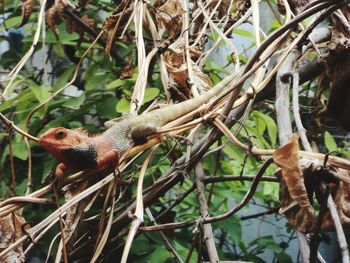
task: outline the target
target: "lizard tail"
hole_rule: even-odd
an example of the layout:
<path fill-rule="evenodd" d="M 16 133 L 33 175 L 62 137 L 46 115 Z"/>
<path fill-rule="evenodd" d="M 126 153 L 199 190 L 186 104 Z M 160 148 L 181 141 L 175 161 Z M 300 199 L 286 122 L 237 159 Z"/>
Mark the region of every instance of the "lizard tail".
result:
<path fill-rule="evenodd" d="M 174 120 L 196 109 L 204 104 L 208 102 L 214 97 L 218 95 L 232 80 L 232 76 L 228 76 L 208 91 L 196 97 L 180 103 L 175 104 L 159 109 L 147 113 L 143 116 L 144 120 L 149 118 L 150 122 L 157 124 L 158 126 L 162 126 L 173 120 Z"/>

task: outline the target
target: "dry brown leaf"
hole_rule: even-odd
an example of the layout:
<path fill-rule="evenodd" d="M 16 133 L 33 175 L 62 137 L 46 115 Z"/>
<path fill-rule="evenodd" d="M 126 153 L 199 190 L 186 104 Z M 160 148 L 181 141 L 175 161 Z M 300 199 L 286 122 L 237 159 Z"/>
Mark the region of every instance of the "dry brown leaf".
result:
<path fill-rule="evenodd" d="M 274 162 L 280 167 L 283 180 L 280 186 L 280 192 L 281 212 L 285 214 L 290 224 L 301 232 L 303 233 L 312 232 L 314 224 L 315 215 L 314 214 L 314 210 L 309 200 L 308 193 L 305 187 L 303 173 L 299 161 L 300 157 L 298 140 L 299 138 L 298 134 L 293 134 L 288 144 L 285 145 L 276 150 L 273 155 Z M 297 206 L 291 201 L 295 201 L 298 206 Z M 300 212 L 295 216 L 296 211 Z"/>
<path fill-rule="evenodd" d="M 22 21 L 19 27 L 24 26 L 22 25 L 26 24 L 29 19 L 33 9 L 35 0 L 22 0 Z"/>
<path fill-rule="evenodd" d="M 65 20 L 66 26 L 66 28 L 69 33 L 71 33 L 75 32 L 79 34 L 79 39 L 77 43 L 77 46 L 79 46 L 83 40 L 84 34 L 85 34 L 85 30 L 78 24 L 76 24 L 74 20 L 69 17 Z M 97 24 L 95 20 L 91 18 L 90 18 L 86 15 L 85 15 L 80 18 L 82 22 L 83 22 L 88 26 L 96 31 L 97 29 Z M 92 42 L 93 41 L 93 37 L 91 37 Z"/>
<path fill-rule="evenodd" d="M 229 10 L 230 4 L 231 4 L 231 0 L 222 0 L 220 6 L 218 8 L 218 18 L 221 18 L 226 15 L 231 13 L 231 11 L 234 5 L 234 3 L 236 3 L 239 1 L 234 1 L 234 2 L 231 7 L 231 10 Z M 218 1 L 219 0 L 216 0 L 211 2 L 211 6 L 213 9 L 217 5 Z"/>
<path fill-rule="evenodd" d="M 304 183 L 304 179 L 300 165 L 299 161 L 300 157 L 299 149 L 299 145 L 298 141 L 299 137 L 297 134 L 293 134 L 288 144 L 285 145 L 276 150 L 273 155 L 274 162 L 280 167 L 282 171 L 282 175 L 288 187 L 289 192 L 292 198 L 302 207 L 309 207 L 311 206 L 306 189 Z"/>
<path fill-rule="evenodd" d="M 305 179 L 305 184 L 308 192 L 314 192 L 319 204 L 322 200 L 322 194 L 320 186 L 317 182 L 320 178 L 324 178 L 323 180 L 327 184 L 327 188 L 331 190 L 331 193 L 343 227 L 350 227 L 350 184 L 344 182 L 336 179 L 337 177 L 349 178 L 349 172 L 345 170 L 334 167 L 328 165 L 326 169 L 324 168 L 322 163 L 318 162 L 308 162 L 302 166 Z M 325 214 L 321 225 L 323 230 L 328 231 L 334 230 L 334 226 L 332 218 L 328 209 Z"/>
<path fill-rule="evenodd" d="M 65 6 L 64 2 L 60 0 L 56 0 L 54 4 L 46 10 L 45 19 L 47 24 L 51 29 L 54 33 L 57 38 L 58 38 L 58 34 L 57 27 L 61 21 L 61 18 L 64 10 L 66 6 Z"/>
<path fill-rule="evenodd" d="M 79 4 L 80 8 L 81 6 L 85 6 L 89 1 L 90 0 L 79 0 Z"/>
<path fill-rule="evenodd" d="M 107 42 L 106 51 L 108 55 L 110 50 L 114 39 L 116 35 L 120 34 L 124 29 L 133 11 L 133 6 L 129 0 L 126 0 L 119 4 L 116 11 L 111 16 L 107 17 L 105 21 L 103 26 L 103 30 L 106 35 Z"/>
<path fill-rule="evenodd" d="M 65 224 L 64 233 L 67 251 L 70 252 L 73 248 L 73 246 L 77 239 L 79 227 L 84 215 L 84 210 L 92 197 L 88 197 L 70 207 L 67 211 L 67 214 L 65 220 Z M 73 185 L 70 188 L 65 194 L 65 202 L 67 202 L 85 190 L 88 186 L 88 182 L 84 181 L 77 186 Z M 62 257 L 62 252 L 61 250 L 57 253 L 56 257 Z M 61 249 L 63 244 L 61 240 L 59 249 Z"/>
<path fill-rule="evenodd" d="M 333 194 L 333 198 L 343 227 L 345 228 L 349 228 L 350 226 L 350 193 L 349 188 L 350 190 L 350 184 L 340 181 L 335 192 Z M 329 212 L 328 210 L 325 215 L 325 219 L 322 224 L 322 227 L 325 231 L 334 230 L 334 226 L 333 221 Z M 345 174 L 345 175 L 349 177 L 349 175 L 347 171 L 339 169 L 338 171 Z"/>
<path fill-rule="evenodd" d="M 302 208 L 293 200 L 289 194 L 288 188 L 286 183 L 282 180 L 280 183 L 280 188 L 279 195 L 280 197 L 281 211 L 279 211 L 285 215 L 290 225 L 297 230 L 302 233 L 313 233 L 316 223 L 316 218 L 314 213 L 314 209 L 311 207 L 306 207 Z"/>
<path fill-rule="evenodd" d="M 119 78 L 123 80 L 124 79 L 128 79 L 132 77 L 134 68 L 134 63 L 133 65 L 132 61 L 129 61 L 128 63 L 123 69 L 119 77 Z"/>
<path fill-rule="evenodd" d="M 187 66 L 184 55 L 185 43 L 182 37 L 168 47 L 170 51 L 164 52 L 164 61 L 170 76 L 170 86 L 174 88 L 182 91 L 181 94 L 191 94 L 190 88 L 188 85 L 188 71 Z M 205 91 L 211 89 L 211 82 L 208 76 L 204 74 L 198 66 L 191 60 L 192 64 L 193 72 L 193 80 L 198 87 L 200 91 L 204 92 Z M 200 52 L 196 49 L 191 49 L 190 52 L 191 58 L 195 58 L 199 56 Z"/>
<path fill-rule="evenodd" d="M 156 8 L 156 18 L 158 29 L 158 31 L 161 36 L 166 32 L 168 32 L 168 38 L 171 39 L 180 34 L 182 26 L 182 16 L 185 12 L 181 1 L 177 0 L 168 0 L 166 2 L 159 6 L 160 2 L 154 4 L 160 7 Z"/>
<path fill-rule="evenodd" d="M 19 239 L 24 235 L 23 229 L 28 230 L 29 226 L 23 217 L 16 213 L 12 213 L 0 218 L 0 252 L 7 248 Z M 23 243 L 22 243 L 9 252 L 4 257 L 0 258 L 0 262 L 5 263 L 20 263 L 25 262 L 25 256 L 23 250 Z"/>
<path fill-rule="evenodd" d="M 349 171 L 329 166 L 325 169 L 320 161 L 312 161 L 305 159 L 303 159 L 300 165 L 304 179 L 304 183 L 308 196 L 309 200 L 313 200 L 314 194 L 319 204 L 323 201 L 323 195 L 320 184 L 320 178 L 323 178 L 331 192 L 333 198 L 343 227 L 350 227 L 350 184 L 340 181 L 336 178 L 345 177 L 350 178 Z M 291 226 L 303 233 L 311 233 L 314 231 L 317 221 L 312 207 L 302 207 L 296 203 L 291 196 L 286 182 L 282 179 L 280 186 L 280 197 L 281 207 Z M 327 231 L 333 231 L 334 227 L 333 220 L 328 209 L 323 218 L 321 226 L 322 230 Z M 281 174 L 282 170 L 277 173 Z"/>
<path fill-rule="evenodd" d="M 350 99 L 350 91 L 348 87 L 350 80 L 350 35 L 349 28 L 344 24 L 349 24 L 350 20 L 350 8 L 348 4 L 338 11 L 338 16 L 334 15 L 332 17 L 332 21 L 333 25 L 332 30 L 332 36 L 329 45 L 330 52 L 326 60 L 324 72 L 321 74 L 319 84 L 319 93 L 322 93 L 326 89 L 331 88 L 327 105 L 320 115 L 322 123 L 327 124 L 337 124 L 346 131 L 350 131 L 350 104 L 348 103 Z M 338 18 L 342 15 L 342 19 Z"/>

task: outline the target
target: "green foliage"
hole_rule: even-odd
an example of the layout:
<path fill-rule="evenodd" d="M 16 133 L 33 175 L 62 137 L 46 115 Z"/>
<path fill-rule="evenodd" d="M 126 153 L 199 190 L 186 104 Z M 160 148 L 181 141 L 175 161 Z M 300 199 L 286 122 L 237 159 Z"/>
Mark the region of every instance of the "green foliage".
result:
<path fill-rule="evenodd" d="M 128 78 L 120 78 L 128 62 L 135 64 L 138 59 L 133 27 L 129 28 L 121 40 L 119 31 L 112 48 L 124 61 L 106 55 L 104 46 L 99 43 L 95 44 L 89 52 L 77 71 L 77 62 L 73 58 L 79 60 L 91 45 L 93 37 L 86 34 L 82 36 L 75 32 L 70 33 L 63 22 L 57 26 L 58 37 L 47 27 L 45 37 L 41 37 L 32 57 L 21 70 L 9 88 L 4 100 L 0 102 L 0 112 L 12 120 L 17 126 L 37 137 L 51 127 L 83 128 L 94 135 L 104 130 L 104 122 L 130 111 L 131 99 L 139 73 L 137 65 Z M 220 143 L 214 144 L 210 150 L 215 150 L 207 155 L 201 161 L 206 178 L 228 176 L 236 180 L 205 183 L 205 197 L 212 196 L 208 204 L 210 216 L 222 215 L 240 203 L 251 187 L 251 182 L 237 179 L 240 175 L 254 176 L 263 163 L 259 158 L 231 143 L 225 136 Z M 240 217 L 251 214 L 251 206 L 247 205 L 239 213 L 212 224 L 215 242 L 221 259 L 265 262 L 262 254 L 266 252 L 273 254 L 275 262 L 292 262 L 292 258 L 279 243 L 287 238 L 267 235 L 248 240 L 246 233 L 251 230 Z M 15 169 L 15 188 L 17 195 L 24 195 L 27 188 L 29 155 L 32 162 L 32 190 L 41 189 L 49 173 L 55 169 L 57 162 L 35 143 L 30 143 L 30 156 L 22 136 L 16 133 L 11 135 L 13 162 Z M 255 107 L 241 123 L 237 123 L 231 130 L 238 138 L 243 143 L 265 149 L 274 149 L 278 147 L 277 136 L 277 128 L 272 103 L 268 102 L 264 105 Z M 159 233 L 139 232 L 132 245 L 130 255 L 130 262 L 175 262 L 176 258 L 167 248 L 164 241 Z M 191 147 L 178 138 L 169 137 L 157 151 L 148 168 L 144 182 L 144 189 L 151 187 L 156 179 L 167 173 L 176 159 Z M 198 262 L 199 254 L 196 246 L 199 225 L 163 232 L 184 262 L 191 249 L 195 246 L 190 262 Z M 27 24 L 23 26 L 23 51 L 16 50 L 12 47 L 1 54 L 0 65 L 5 71 L 12 71 L 32 44 L 38 16 L 37 5 Z M 8 129 L 2 124 L 0 132 L 0 198 L 10 198 L 13 194 L 11 175 L 11 164 Z M 150 209 L 155 216 L 163 212 L 172 204 L 183 196 L 195 183 L 195 173 L 178 167 L 184 174 L 184 179 L 151 205 Z M 172 208 L 162 223 L 201 219 L 197 191 L 192 191 L 178 204 Z M 136 193 L 136 181 L 145 156 L 141 155 L 127 171 L 122 175 L 122 179 L 134 179 L 131 186 L 121 188 L 114 219 L 125 210 Z M 143 102 L 140 112 L 144 111 L 158 98 L 166 98 L 158 64 L 151 64 Z M 274 208 L 279 205 L 279 185 L 271 182 L 260 182 L 251 202 L 266 209 Z M 115 1 L 95 1 L 89 1 L 89 8 L 77 7 L 76 13 L 94 18 L 98 28 L 102 28 L 104 21 L 101 17 L 111 15 L 115 10 Z M 214 85 L 231 73 L 232 54 L 225 54 L 225 65 L 219 64 L 212 59 L 207 59 L 202 69 Z M 5 1 L 4 6 L 6 20 L 0 27 L 0 31 L 16 28 L 22 22 L 21 8 L 17 7 L 21 1 Z M 22 212 L 29 223 L 35 225 L 55 210 L 57 206 L 29 205 Z M 236 28 L 231 32 L 233 39 L 239 38 L 249 42 L 246 49 L 237 54 L 243 66 L 248 60 L 249 54 L 255 47 L 253 34 L 245 28 Z M 350 158 L 349 144 L 345 142 L 340 144 L 328 131 L 321 137 L 328 152 L 335 152 Z M 100 219 L 103 202 L 99 196 L 105 193 L 102 189 L 96 197 L 96 202 L 86 216 L 95 219 L 94 224 Z M 38 247 L 46 252 L 53 236 L 59 231 L 58 227 L 53 229 L 38 243 Z M 144 30 L 147 53 L 154 44 L 148 31 Z M 198 135 L 203 135 L 211 126 L 210 120 L 198 129 Z M 84 235 L 94 228 L 88 222 L 82 221 Z M 279 20 L 273 20 L 268 29 L 272 31 L 281 27 Z M 52 96 L 73 79 L 76 70 L 76 77 L 71 86 L 54 96 Z M 1 93 L 11 79 L 5 75 L 0 87 Z M 0 44 L 8 44 L 10 40 L 8 34 L 0 36 Z M 256 218 L 249 221 L 252 225 L 263 223 L 265 219 Z M 302 102 L 309 106 L 311 99 L 301 93 Z M 264 175 L 270 176 L 274 175 L 275 169 L 272 165 Z M 219 37 L 214 29 L 208 38 L 215 40 Z M 46 52 L 40 52 L 45 39 Z M 316 91 L 316 86 L 310 84 L 312 93 Z M 145 216 L 145 224 L 150 223 L 149 217 Z M 53 256 L 58 246 L 54 243 Z M 202 256 L 206 258 L 204 247 Z M 120 212 L 119 205 L 125 209 Z M 108 257 L 109 250 L 103 255 Z M 127 232 L 128 226 L 122 232 Z M 47 199 L 53 198 L 50 194 Z"/>

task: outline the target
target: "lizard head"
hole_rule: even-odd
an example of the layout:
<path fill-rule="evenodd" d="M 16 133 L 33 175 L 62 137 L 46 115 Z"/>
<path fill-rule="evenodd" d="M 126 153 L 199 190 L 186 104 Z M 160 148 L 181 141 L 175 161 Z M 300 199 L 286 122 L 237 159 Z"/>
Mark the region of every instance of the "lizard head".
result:
<path fill-rule="evenodd" d="M 61 127 L 52 128 L 47 131 L 39 137 L 39 143 L 44 149 L 50 153 L 59 160 L 63 161 L 65 158 L 63 155 L 64 151 L 77 147 L 84 144 L 84 138 L 88 136 L 87 133 L 79 129 L 68 129 Z"/>

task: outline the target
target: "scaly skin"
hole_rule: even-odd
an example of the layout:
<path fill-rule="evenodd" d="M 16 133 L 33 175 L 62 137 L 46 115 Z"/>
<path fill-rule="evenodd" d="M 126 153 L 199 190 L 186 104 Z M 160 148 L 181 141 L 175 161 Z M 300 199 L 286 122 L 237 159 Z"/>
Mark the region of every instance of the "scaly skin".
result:
<path fill-rule="evenodd" d="M 68 129 L 61 127 L 50 129 L 39 137 L 39 144 L 47 151 L 51 154 L 58 160 L 61 162 L 56 168 L 55 173 L 56 177 L 61 177 L 66 169 L 83 170 L 88 170 L 96 172 L 104 170 L 109 168 L 113 169 L 118 165 L 119 157 L 119 153 L 117 149 L 113 148 L 113 145 L 109 138 L 103 134 L 95 136 L 89 136 L 86 132 L 81 129 Z"/>
<path fill-rule="evenodd" d="M 86 131 L 79 129 L 68 129 L 61 127 L 50 129 L 39 137 L 39 144 L 61 162 L 57 167 L 55 173 L 58 177 L 63 175 L 64 171 L 68 168 L 78 170 L 87 170 L 96 172 L 108 169 L 112 170 L 117 167 L 120 156 L 125 153 L 132 143 L 137 144 L 144 143 L 149 135 L 154 134 L 158 128 L 194 110 L 202 105 L 218 94 L 226 84 L 224 80 L 221 84 L 216 86 L 210 90 L 195 98 L 180 103 L 167 106 L 163 108 L 139 115 L 132 115 L 115 119 L 105 123 L 108 129 L 99 135 L 89 136 Z"/>

